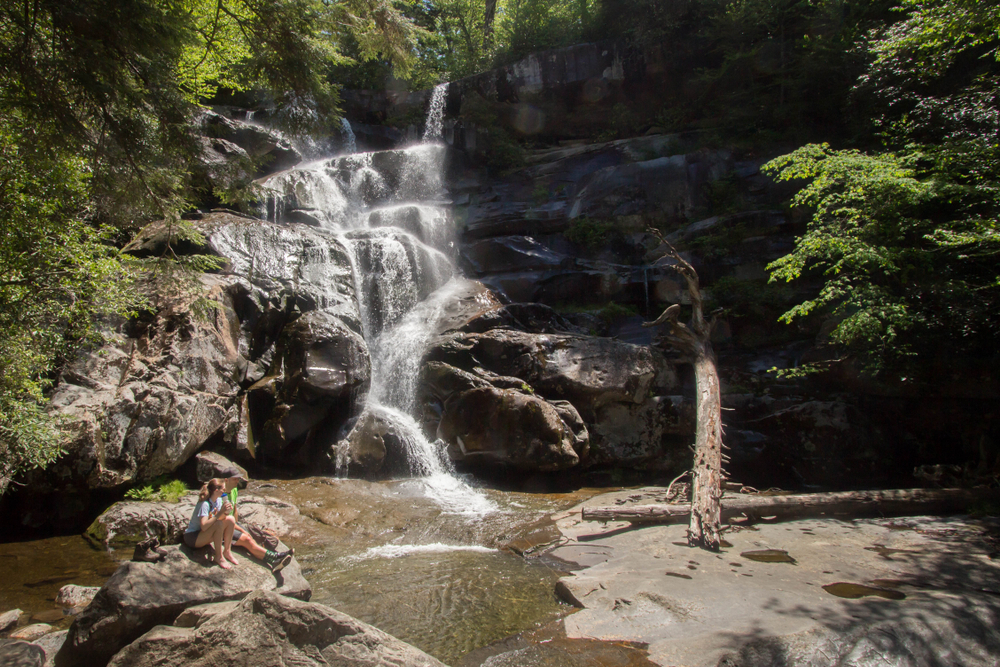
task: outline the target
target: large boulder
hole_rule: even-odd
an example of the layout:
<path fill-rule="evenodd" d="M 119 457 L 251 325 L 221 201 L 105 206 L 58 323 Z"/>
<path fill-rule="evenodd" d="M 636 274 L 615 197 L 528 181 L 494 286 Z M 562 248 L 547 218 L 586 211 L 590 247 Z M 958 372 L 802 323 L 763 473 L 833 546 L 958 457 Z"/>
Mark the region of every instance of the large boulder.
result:
<path fill-rule="evenodd" d="M 480 334 L 458 333 L 442 336 L 427 354 L 428 361 L 441 361 L 466 370 L 479 366 L 499 375 L 517 377 L 546 397 L 570 401 L 588 421 L 592 421 L 596 409 L 604 404 L 619 402 L 642 403 L 648 397 L 679 386 L 676 373 L 657 352 L 648 347 L 631 345 L 613 339 L 561 334 L 536 334 L 506 329 L 493 329 Z"/>
<path fill-rule="evenodd" d="M 454 461 L 467 461 L 481 465 L 490 462 L 544 471 L 560 470 L 577 465 L 587 449 L 588 437 L 579 417 L 569 419 L 580 429 L 576 432 L 563 419 L 557 408 L 543 399 L 515 389 L 500 389 L 491 386 L 471 389 L 455 394 L 446 400 L 437 435 L 449 445 L 449 454 Z M 575 414 L 571 406 L 563 405 L 566 415 Z"/>
<path fill-rule="evenodd" d="M 320 310 L 306 314 L 285 327 L 278 342 L 270 374 L 249 388 L 248 395 L 252 429 L 257 435 L 257 453 L 268 461 L 307 465 L 313 461 L 317 452 L 311 445 L 315 440 L 326 441 L 325 435 L 336 432 L 357 408 L 357 397 L 364 394 L 370 380 L 370 360 L 367 346 L 363 338 L 334 315 Z"/>
<path fill-rule="evenodd" d="M 681 384 L 675 364 L 650 347 L 633 345 L 613 339 L 567 333 L 577 327 L 540 304 L 512 304 L 486 312 L 456 330 L 439 336 L 426 355 L 421 374 L 417 399 L 424 430 L 445 440 L 452 458 L 470 464 L 496 462 L 545 470 L 568 467 L 573 457 L 537 459 L 533 465 L 523 454 L 545 450 L 537 446 L 527 447 L 522 443 L 554 441 L 549 431 L 540 441 L 535 431 L 547 420 L 528 420 L 510 413 L 490 437 L 470 449 L 467 439 L 477 428 L 476 420 L 539 402 L 548 405 L 539 414 L 560 413 L 561 423 L 576 434 L 575 444 L 567 450 L 557 445 L 553 451 L 576 452 L 580 461 L 596 464 L 665 469 L 686 465 L 688 443 L 694 430 L 693 405 L 681 395 Z M 531 399 L 501 400 L 509 391 L 531 394 Z M 479 412 L 469 412 L 465 403 L 475 398 Z M 494 398 L 487 410 L 487 396 Z"/>
<path fill-rule="evenodd" d="M 85 532 L 88 539 L 106 549 L 130 549 L 138 542 L 150 536 L 157 536 L 163 544 L 178 543 L 189 524 L 197 498 L 196 494 L 189 494 L 177 503 L 165 502 L 123 501 L 115 503 L 97 518 Z M 281 537 L 290 533 L 289 525 L 285 518 L 298 514 L 298 510 L 294 505 L 269 497 L 244 493 L 239 496 L 239 518 L 241 522 L 255 525 L 270 531 Z"/>
<path fill-rule="evenodd" d="M 59 667 L 104 665 L 116 653 L 156 626 L 170 624 L 187 608 L 195 605 L 241 599 L 255 591 L 273 591 L 278 594 L 306 600 L 311 596 L 311 590 L 295 560 L 278 573 L 273 573 L 257 561 L 238 555 L 239 564 L 228 570 L 210 564 L 205 549 L 194 551 L 185 546 L 166 547 L 166 558 L 158 563 L 125 562 L 104 585 L 87 608 L 76 617 L 55 662 Z"/>
<path fill-rule="evenodd" d="M 207 615 L 193 628 L 166 626 L 157 626 L 119 652 L 110 662 L 110 667 L 216 667 L 220 665 L 244 665 L 248 667 L 283 665 L 306 667 L 332 665 L 349 665 L 359 667 L 444 667 L 441 662 L 417 649 L 375 628 L 321 604 L 302 602 L 261 590 L 248 595 L 242 602 L 219 613 Z"/>

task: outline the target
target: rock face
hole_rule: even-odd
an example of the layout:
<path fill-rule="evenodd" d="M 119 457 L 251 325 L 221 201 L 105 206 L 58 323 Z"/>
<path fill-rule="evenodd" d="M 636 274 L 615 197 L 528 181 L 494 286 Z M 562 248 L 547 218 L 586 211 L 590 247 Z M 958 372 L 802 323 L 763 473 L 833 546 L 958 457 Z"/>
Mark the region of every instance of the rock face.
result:
<path fill-rule="evenodd" d="M 130 549 L 139 541 L 153 535 L 158 536 L 162 544 L 174 544 L 179 542 L 190 521 L 197 498 L 196 494 L 190 494 L 177 503 L 161 502 L 123 501 L 114 504 L 96 519 L 86 532 L 87 537 L 106 549 Z M 272 498 L 244 493 L 239 496 L 239 519 L 271 531 L 280 537 L 288 534 L 289 526 L 284 517 L 299 513 L 293 505 Z"/>
<path fill-rule="evenodd" d="M 18 515 L 28 527 L 73 519 L 86 508 L 93 490 L 114 490 L 172 472 L 209 443 L 240 460 L 252 461 L 257 434 L 246 425 L 264 425 L 277 405 L 247 403 L 242 392 L 268 375 L 276 377 L 275 390 L 284 409 L 306 411 L 314 396 L 285 387 L 285 376 L 271 366 L 301 354 L 303 371 L 342 352 L 356 362 L 336 399 L 340 415 L 350 411 L 353 399 L 350 389 L 367 380 L 367 350 L 358 336 L 360 321 L 350 262 L 343 246 L 332 236 L 302 225 L 280 226 L 219 211 L 189 223 L 204 237 L 198 242 L 174 240 L 176 252 L 211 254 L 225 259 L 220 273 L 201 274 L 189 288 L 173 295 L 154 280 L 147 285 L 156 311 L 135 321 L 109 327 L 107 344 L 83 354 L 65 369 L 51 397 L 50 409 L 66 419 L 71 436 L 66 454 L 43 474 L 35 475 L 16 497 Z M 164 224 L 152 224 L 126 249 L 138 257 L 163 253 L 171 234 Z M 282 330 L 306 314 L 311 316 L 298 330 L 323 329 L 334 336 L 321 344 L 315 337 L 304 342 Z M 297 453 L 287 446 L 269 449 L 268 464 L 291 465 L 301 461 L 281 459 L 282 452 Z M 329 397 L 335 380 L 330 376 L 320 382 Z M 302 378 L 310 391 L 317 379 L 314 373 Z M 308 427 L 299 437 L 308 439 Z"/>
<path fill-rule="evenodd" d="M 500 464 L 543 470 L 565 469 L 583 462 L 623 465 L 644 465 L 667 468 L 680 462 L 673 439 L 693 432 L 690 406 L 679 396 L 680 384 L 675 368 L 652 348 L 564 332 L 574 326 L 542 305 L 515 304 L 484 313 L 457 331 L 441 335 L 427 353 L 421 376 L 420 402 L 425 429 L 447 442 L 452 459 L 473 465 Z M 510 327 L 541 329 L 549 333 L 534 333 Z"/>
<path fill-rule="evenodd" d="M 295 561 L 276 574 L 254 560 L 237 555 L 240 563 L 229 570 L 207 564 L 206 549 L 193 551 L 184 546 L 166 547 L 167 557 L 159 563 L 125 562 L 100 590 L 90 605 L 74 619 L 65 644 L 57 656 L 57 665 L 64 667 L 75 665 L 85 666 L 106 664 L 114 654 L 157 625 L 170 624 L 186 608 L 194 605 L 240 599 L 254 591 L 274 591 L 279 594 L 306 600 L 311 596 L 311 590 Z"/>
<path fill-rule="evenodd" d="M 110 662 L 110 667 L 213 667 L 219 665 L 245 665 L 249 667 L 279 665 L 295 665 L 303 667 L 327 665 L 350 665 L 360 667 L 443 667 L 442 663 L 421 651 L 370 626 L 323 605 L 298 601 L 270 592 L 253 592 L 236 606 L 202 618 L 195 628 L 174 627 L 162 625 L 154 628 L 118 653 Z"/>
<path fill-rule="evenodd" d="M 542 399 L 514 389 L 500 389 L 489 386 L 460 392 L 453 395 L 445 402 L 443 415 L 437 433 L 440 438 L 451 444 L 449 451 L 452 458 L 478 464 L 490 460 L 515 466 L 547 471 L 569 468 L 579 463 L 581 456 L 586 456 L 588 439 L 585 426 L 581 431 L 579 439 L 554 406 Z"/>
<path fill-rule="evenodd" d="M 363 338 L 333 314 L 314 310 L 285 327 L 278 342 L 271 372 L 276 374 L 267 376 L 250 387 L 248 394 L 252 428 L 257 435 L 257 453 L 263 460 L 306 465 L 316 457 L 316 447 L 310 445 L 317 436 L 326 435 L 320 446 L 327 445 L 330 434 L 335 433 L 351 415 L 356 394 L 366 390 L 370 379 L 370 363 L 367 347 Z"/>

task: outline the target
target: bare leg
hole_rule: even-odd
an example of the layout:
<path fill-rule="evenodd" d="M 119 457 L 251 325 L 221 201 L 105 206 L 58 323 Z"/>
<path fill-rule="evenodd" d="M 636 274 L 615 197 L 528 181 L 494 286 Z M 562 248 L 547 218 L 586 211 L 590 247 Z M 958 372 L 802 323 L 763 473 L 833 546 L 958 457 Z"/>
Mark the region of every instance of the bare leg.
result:
<path fill-rule="evenodd" d="M 212 541 L 215 548 L 215 553 L 214 562 L 224 569 L 229 569 L 232 567 L 223 556 L 223 549 L 225 542 L 226 525 L 224 521 L 222 522 L 217 521 L 213 526 L 213 536 Z"/>
<path fill-rule="evenodd" d="M 235 518 L 231 516 L 227 516 L 223 521 L 224 539 L 223 557 L 231 563 L 237 564 L 238 562 L 231 552 L 232 538 L 236 524 Z"/>
<path fill-rule="evenodd" d="M 262 560 L 266 554 L 266 550 L 255 542 L 246 532 L 243 532 L 241 536 L 237 542 L 237 546 L 243 547 L 245 549 L 255 558 Z"/>

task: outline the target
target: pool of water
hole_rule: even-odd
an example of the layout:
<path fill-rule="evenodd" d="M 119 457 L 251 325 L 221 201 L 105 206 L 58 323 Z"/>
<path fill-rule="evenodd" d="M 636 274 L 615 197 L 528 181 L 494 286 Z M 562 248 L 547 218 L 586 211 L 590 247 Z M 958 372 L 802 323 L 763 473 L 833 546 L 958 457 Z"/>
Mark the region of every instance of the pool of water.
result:
<path fill-rule="evenodd" d="M 544 626 L 573 610 L 556 599 L 553 586 L 563 573 L 551 564 L 518 555 L 557 536 L 544 517 L 574 505 L 599 491 L 590 489 L 560 494 L 533 494 L 437 485 L 426 480 L 368 481 L 316 477 L 297 480 L 255 480 L 245 493 L 272 496 L 296 504 L 301 514 L 288 518 L 292 531 L 284 540 L 296 549 L 296 556 L 313 590 L 313 599 L 371 624 L 453 665 L 463 656 L 515 634 Z M 130 552 L 104 552 L 77 535 L 0 544 L 0 612 L 17 607 L 29 613 L 31 622 L 49 622 L 61 628 L 72 622 L 53 601 L 60 588 L 67 584 L 101 586 Z"/>
<path fill-rule="evenodd" d="M 0 612 L 17 608 L 30 614 L 30 622 L 45 622 L 60 628 L 68 627 L 73 617 L 65 615 L 55 601 L 59 589 L 68 584 L 87 586 L 101 586 L 117 568 L 118 562 L 115 557 L 100 549 L 95 549 L 82 536 L 62 536 L 36 540 L 0 544 Z"/>
<path fill-rule="evenodd" d="M 297 557 L 313 590 L 313 599 L 370 623 L 452 665 L 465 654 L 520 632 L 545 625 L 573 610 L 555 598 L 554 585 L 563 573 L 547 564 L 517 555 L 535 543 L 555 537 L 540 527 L 548 514 L 570 507 L 598 491 L 592 489 L 563 494 L 530 494 L 479 489 L 466 504 L 451 489 L 444 504 L 434 497 L 435 490 L 416 480 L 375 483 L 322 477 L 275 483 L 275 488 L 258 488 L 255 493 L 267 493 L 296 504 L 303 513 L 286 542 L 295 547 Z"/>

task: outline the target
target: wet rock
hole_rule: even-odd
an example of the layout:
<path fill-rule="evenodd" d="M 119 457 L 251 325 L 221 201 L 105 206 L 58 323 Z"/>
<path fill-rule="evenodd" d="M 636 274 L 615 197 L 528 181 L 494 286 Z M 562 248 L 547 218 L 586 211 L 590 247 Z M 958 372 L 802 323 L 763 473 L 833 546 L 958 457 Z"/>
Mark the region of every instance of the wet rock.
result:
<path fill-rule="evenodd" d="M 117 652 L 158 625 L 170 625 L 186 608 L 196 605 L 240 599 L 255 591 L 273 591 L 277 594 L 308 600 L 312 593 L 295 560 L 278 573 L 273 573 L 255 560 L 236 555 L 240 563 L 229 570 L 207 565 L 206 550 L 193 551 L 184 546 L 166 547 L 167 557 L 159 563 L 131 562 L 123 563 L 98 593 L 91 604 L 74 620 L 64 645 L 57 656 L 59 667 L 103 665 Z"/>
<path fill-rule="evenodd" d="M 473 463 L 477 458 L 465 456 L 448 429 L 435 428 L 439 421 L 443 424 L 448 402 L 455 393 L 481 387 L 484 381 L 495 389 L 531 390 L 553 407 L 567 411 L 563 421 L 581 436 L 585 430 L 587 446 L 579 439 L 573 449 L 579 454 L 586 452 L 588 463 L 664 469 L 686 464 L 686 443 L 694 429 L 693 404 L 676 394 L 680 385 L 675 367 L 649 346 L 637 346 L 610 339 L 557 333 L 541 334 L 496 327 L 515 325 L 528 329 L 545 327 L 551 330 L 573 326 L 542 305 L 513 304 L 491 311 L 465 325 L 462 332 L 446 334 L 430 349 L 423 367 L 418 398 L 425 430 L 447 440 L 452 457 Z"/>
<path fill-rule="evenodd" d="M 29 641 L 33 641 L 55 630 L 52 626 L 46 623 L 35 623 L 19 628 L 8 635 L 10 639 Z"/>
<path fill-rule="evenodd" d="M 227 141 L 239 147 L 248 155 L 262 162 L 263 173 L 270 173 L 291 167 L 301 161 L 301 156 L 281 134 L 271 129 L 227 117 L 213 111 L 205 110 L 199 119 L 204 132 L 210 137 Z"/>
<path fill-rule="evenodd" d="M 74 610 L 78 610 L 90 604 L 96 594 L 99 590 L 99 587 L 81 586 L 71 584 L 62 587 L 56 596 L 55 601 L 60 606 Z"/>
<path fill-rule="evenodd" d="M 8 641 L 10 642 L 0 644 L 0 663 L 7 667 L 43 667 L 45 663 L 46 652 L 40 647 L 25 641 Z"/>
<path fill-rule="evenodd" d="M 203 274 L 194 288 L 170 299 L 156 297 L 157 284 L 147 284 L 157 311 L 133 322 L 111 323 L 108 344 L 85 352 L 66 367 L 52 395 L 49 409 L 65 418 L 71 438 L 65 455 L 43 474 L 35 474 L 15 497 L 25 524 L 33 526 L 62 521 L 71 522 L 86 511 L 90 489 L 117 489 L 173 472 L 212 439 L 230 454 L 252 460 L 254 452 L 245 427 L 252 416 L 264 423 L 271 414 L 251 415 L 239 392 L 261 380 L 273 360 L 275 343 L 285 326 L 303 314 L 320 309 L 355 332 L 361 329 L 350 262 L 343 246 L 333 237 L 305 226 L 284 227 L 228 213 L 213 212 L 189 223 L 204 237 L 199 242 L 177 240 L 166 223 L 154 223 L 141 232 L 126 250 L 140 257 L 162 253 L 172 239 L 174 252 L 212 254 L 226 259 L 221 274 Z M 205 313 L 200 309 L 205 300 L 216 305 Z M 356 373 L 368 372 L 363 363 Z"/>
<path fill-rule="evenodd" d="M 245 479 L 249 480 L 246 469 L 234 463 L 220 454 L 206 451 L 198 453 L 195 458 L 196 462 L 196 474 L 197 480 L 201 483 L 205 483 L 214 478 L 221 477 L 224 470 L 235 467 L 242 475 Z"/>
<path fill-rule="evenodd" d="M 560 314 L 549 306 L 538 303 L 510 303 L 483 313 L 463 326 L 461 330 L 468 333 L 481 333 L 494 329 L 514 329 L 529 333 L 566 333 L 583 334 L 587 331 Z"/>
<path fill-rule="evenodd" d="M 44 651 L 45 657 L 45 667 L 54 667 L 55 663 L 55 657 L 64 643 L 68 634 L 68 630 L 62 630 L 49 633 L 33 641 L 32 644 L 39 647 Z"/>
<path fill-rule="evenodd" d="M 339 468 L 349 471 L 359 471 L 370 474 L 378 472 L 387 458 L 386 438 L 399 438 L 390 423 L 372 411 L 365 411 L 355 422 L 345 438 L 337 442 L 332 449 L 329 455 L 334 468 Z"/>
<path fill-rule="evenodd" d="M 466 271 L 479 276 L 495 273 L 503 273 L 547 269 L 556 269 L 573 265 L 573 259 L 552 251 L 530 237 L 524 236 L 507 236 L 487 239 L 467 244 L 462 248 L 461 259 Z"/>
<path fill-rule="evenodd" d="M 338 428 L 356 409 L 356 399 L 367 387 L 370 380 L 370 360 L 365 340 L 335 316 L 319 310 L 308 313 L 286 327 L 278 342 L 272 372 L 281 374 L 266 377 L 248 390 L 253 428 L 258 435 L 257 450 L 268 461 L 278 464 L 309 464 L 317 454 L 309 445 L 310 440 L 320 438 L 332 422 Z"/>
<path fill-rule="evenodd" d="M 427 354 L 428 361 L 441 361 L 466 370 L 479 366 L 500 375 L 518 377 L 547 398 L 570 401 L 589 423 L 599 405 L 617 402 L 641 403 L 650 395 L 678 386 L 677 375 L 659 354 L 647 347 L 634 346 L 611 339 L 561 334 L 535 334 L 504 329 L 493 329 L 480 334 L 455 333 L 441 337 Z"/>
<path fill-rule="evenodd" d="M 293 663 L 302 667 L 339 664 L 377 667 L 395 665 L 415 667 L 444 667 L 439 661 L 417 649 L 377 629 L 323 605 L 298 601 L 274 593 L 261 591 L 252 593 L 234 608 L 206 618 L 194 628 L 157 626 L 117 654 L 110 663 L 110 667 L 170 667 L 213 667 L 220 664 L 241 664 L 250 667 Z"/>
<path fill-rule="evenodd" d="M 114 504 L 98 517 L 86 531 L 87 538 L 106 549 L 130 549 L 138 542 L 150 536 L 157 536 L 163 544 L 179 543 L 194 510 L 197 495 L 192 493 L 176 503 L 162 502 L 122 501 Z M 293 516 L 299 512 L 293 505 L 268 497 L 242 493 L 239 499 L 239 519 L 271 531 L 280 537 L 289 534 L 289 526 L 283 515 Z"/>
<path fill-rule="evenodd" d="M 15 626 L 24 612 L 19 609 L 14 609 L 0 614 L 0 632 L 3 632 Z"/>
<path fill-rule="evenodd" d="M 569 468 L 579 464 L 581 454 L 585 454 L 587 441 L 585 427 L 576 432 L 564 421 L 555 407 L 542 399 L 513 389 L 501 389 L 488 387 L 468 390 L 453 395 L 446 401 L 438 430 L 439 437 L 449 444 L 449 454 L 453 460 L 466 461 L 478 465 L 495 463 L 545 471 Z M 577 415 L 575 420 L 570 416 L 574 411 L 564 406 L 563 410 L 579 429 L 582 424 Z"/>
<path fill-rule="evenodd" d="M 28 525 L 51 523 L 83 511 L 63 496 L 50 508 L 38 495 L 70 492 L 69 499 L 80 489 L 112 489 L 173 472 L 224 426 L 239 387 L 239 323 L 227 292 L 228 280 L 207 274 L 199 281 L 203 291 L 191 293 L 141 323 L 128 335 L 124 326 L 109 332 L 109 343 L 83 353 L 64 370 L 48 406 L 50 411 L 64 418 L 69 439 L 65 455 L 44 472 L 35 475 L 17 497 L 25 506 L 23 521 Z M 210 320 L 193 312 L 197 298 L 210 298 L 219 304 Z"/>

